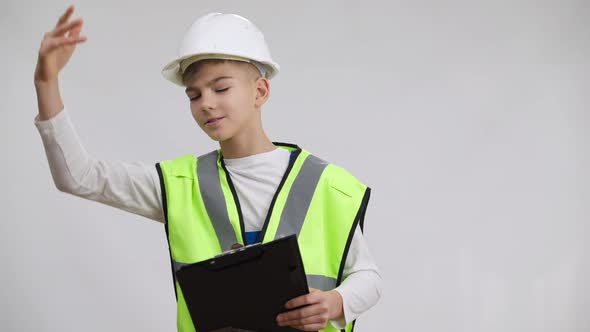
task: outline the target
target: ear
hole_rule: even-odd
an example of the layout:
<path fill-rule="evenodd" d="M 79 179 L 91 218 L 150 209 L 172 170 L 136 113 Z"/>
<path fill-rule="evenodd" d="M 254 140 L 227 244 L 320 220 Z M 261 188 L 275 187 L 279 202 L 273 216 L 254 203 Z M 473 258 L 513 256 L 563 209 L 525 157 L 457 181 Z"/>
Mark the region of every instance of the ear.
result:
<path fill-rule="evenodd" d="M 270 93 L 270 85 L 268 79 L 267 79 L 263 77 L 259 77 L 255 82 L 256 90 L 255 107 L 260 107 L 268 100 Z"/>

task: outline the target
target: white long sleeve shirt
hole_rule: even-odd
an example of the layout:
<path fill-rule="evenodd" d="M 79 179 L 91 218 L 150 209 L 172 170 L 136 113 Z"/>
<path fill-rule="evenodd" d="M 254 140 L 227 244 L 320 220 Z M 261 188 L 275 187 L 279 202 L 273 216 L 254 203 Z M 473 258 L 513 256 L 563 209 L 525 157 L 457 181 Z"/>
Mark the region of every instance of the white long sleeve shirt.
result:
<path fill-rule="evenodd" d="M 37 114 L 33 121 L 41 135 L 53 180 L 59 190 L 76 196 L 95 201 L 164 223 L 164 219 L 160 183 L 155 165 L 149 165 L 139 162 L 133 162 L 98 160 L 89 155 L 83 146 L 65 109 L 52 118 L 41 122 Z M 280 148 L 272 151 L 236 159 L 223 159 L 231 177 L 241 205 L 246 232 L 261 230 L 272 199 L 289 164 L 289 152 Z M 356 228 L 350 247 L 343 273 L 343 282 L 335 290 L 339 292 L 343 300 L 344 319 L 330 322 L 336 328 L 341 329 L 354 320 L 361 314 L 376 304 L 381 295 L 382 280 L 378 269 L 373 260 L 361 231 Z"/>

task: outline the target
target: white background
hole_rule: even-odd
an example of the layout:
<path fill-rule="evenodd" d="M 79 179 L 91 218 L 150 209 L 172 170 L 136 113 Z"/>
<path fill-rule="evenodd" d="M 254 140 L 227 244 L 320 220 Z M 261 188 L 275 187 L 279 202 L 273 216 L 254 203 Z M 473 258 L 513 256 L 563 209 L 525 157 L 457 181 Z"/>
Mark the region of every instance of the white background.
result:
<path fill-rule="evenodd" d="M 61 76 L 62 95 L 86 149 L 95 157 L 152 163 L 188 153 L 202 154 L 217 147 L 193 122 L 183 90 L 161 78 L 160 68 L 173 58 L 181 36 L 195 18 L 211 11 L 239 13 L 253 21 L 265 34 L 273 56 L 283 70 L 271 81 L 272 95 L 263 112 L 264 125 L 273 141 L 293 142 L 323 158 L 346 168 L 374 190 L 366 221 L 366 236 L 386 283 L 382 300 L 359 320 L 356 331 L 457 332 L 590 331 L 589 157 L 590 65 L 590 3 L 586 1 L 433 1 L 105 1 L 78 1 L 75 17 L 83 16 L 88 43 L 80 46 Z M 38 111 L 32 77 L 40 41 L 69 3 L 61 1 L 3 0 L 0 4 L 0 145 L 1 149 L 0 196 L 0 331 L 174 331 L 175 303 L 163 224 L 59 192 L 54 187 L 41 141 L 32 120 Z"/>

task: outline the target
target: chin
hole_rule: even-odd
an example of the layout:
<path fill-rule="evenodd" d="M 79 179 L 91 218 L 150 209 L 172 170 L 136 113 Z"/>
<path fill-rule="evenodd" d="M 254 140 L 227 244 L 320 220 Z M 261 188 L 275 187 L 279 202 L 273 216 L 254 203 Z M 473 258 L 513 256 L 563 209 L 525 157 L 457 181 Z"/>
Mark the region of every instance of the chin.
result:
<path fill-rule="evenodd" d="M 231 139 L 232 137 L 231 135 L 225 134 L 209 134 L 208 136 L 213 140 L 217 142 L 223 142 Z"/>

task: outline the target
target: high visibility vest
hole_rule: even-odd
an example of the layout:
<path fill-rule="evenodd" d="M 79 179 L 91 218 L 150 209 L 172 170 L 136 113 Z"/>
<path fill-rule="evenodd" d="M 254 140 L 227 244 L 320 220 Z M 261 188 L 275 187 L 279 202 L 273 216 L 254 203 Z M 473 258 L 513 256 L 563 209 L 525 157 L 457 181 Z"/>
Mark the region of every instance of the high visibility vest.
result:
<path fill-rule="evenodd" d="M 342 168 L 326 162 L 293 144 L 273 143 L 279 147 L 291 151 L 292 155 L 290 162 L 271 203 L 259 240 L 264 243 L 289 235 L 296 234 L 309 287 L 326 291 L 336 288 L 341 282 L 345 262 L 354 231 L 358 224 L 362 230 L 364 217 L 371 190 Z M 164 213 L 166 221 L 165 227 L 170 253 L 173 279 L 177 302 L 177 320 L 178 332 L 194 332 L 195 328 L 180 287 L 174 274 L 184 265 L 206 260 L 232 248 L 235 243 L 245 245 L 246 238 L 243 219 L 236 192 L 219 149 L 198 157 L 188 155 L 156 164 L 161 183 Z M 329 322 L 323 331 L 338 331 Z M 343 331 L 352 331 L 354 326 L 352 321 Z"/>

